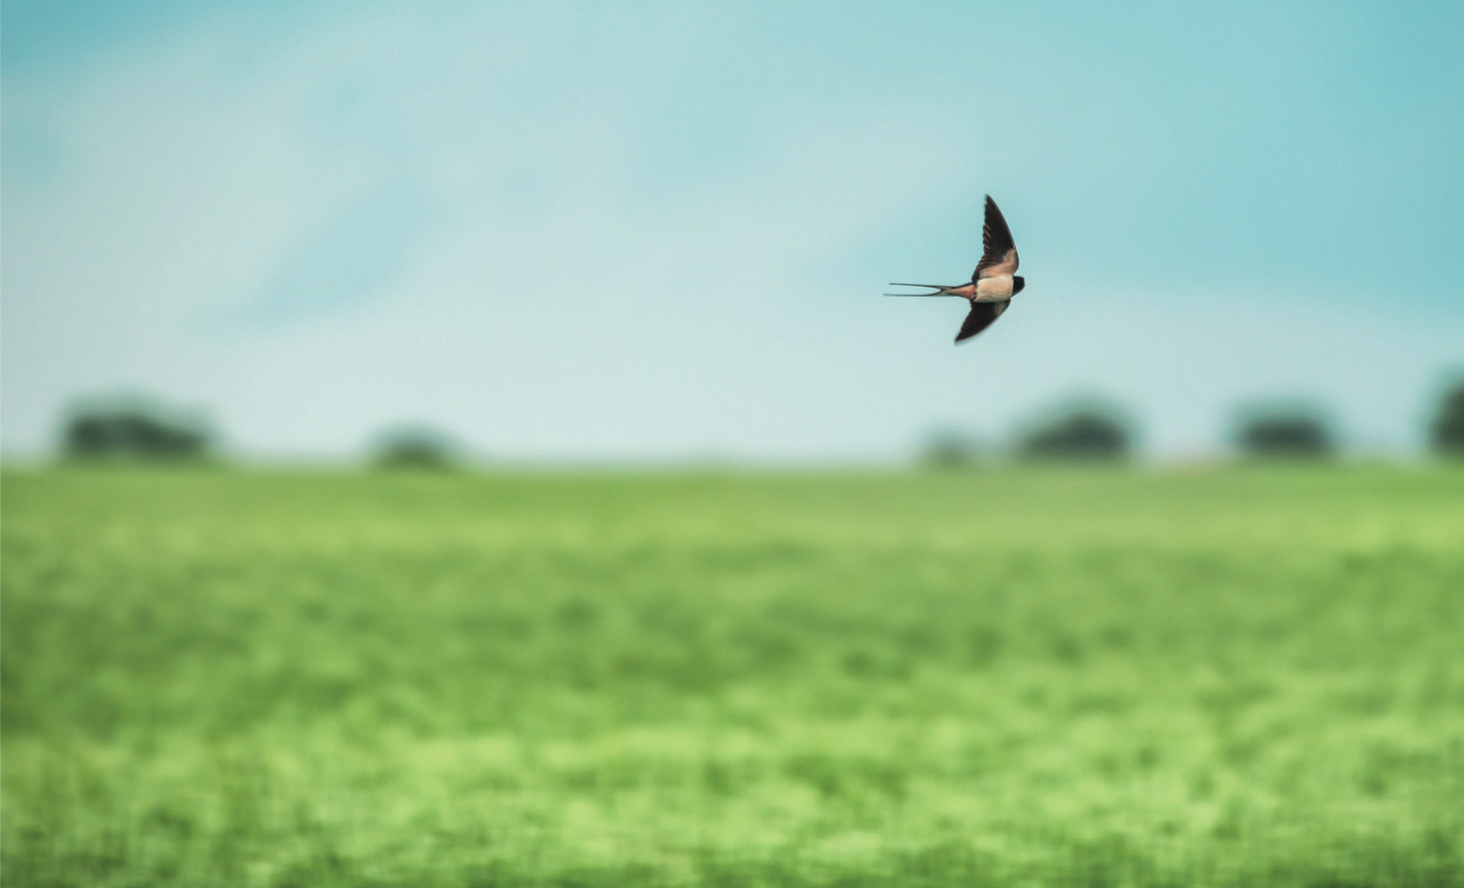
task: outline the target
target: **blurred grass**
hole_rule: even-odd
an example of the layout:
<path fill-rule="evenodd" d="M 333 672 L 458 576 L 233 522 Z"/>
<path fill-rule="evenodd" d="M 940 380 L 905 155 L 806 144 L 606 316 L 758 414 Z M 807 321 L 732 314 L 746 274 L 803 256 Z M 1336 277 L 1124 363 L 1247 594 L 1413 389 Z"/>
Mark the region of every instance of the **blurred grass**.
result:
<path fill-rule="evenodd" d="M 1088 470 L 878 475 L 435 476 L 91 470 L 7 474 L 3 481 L 3 809 L 0 881 L 20 885 L 1295 885 L 1464 885 L 1464 471 L 1283 465 L 1178 473 Z"/>

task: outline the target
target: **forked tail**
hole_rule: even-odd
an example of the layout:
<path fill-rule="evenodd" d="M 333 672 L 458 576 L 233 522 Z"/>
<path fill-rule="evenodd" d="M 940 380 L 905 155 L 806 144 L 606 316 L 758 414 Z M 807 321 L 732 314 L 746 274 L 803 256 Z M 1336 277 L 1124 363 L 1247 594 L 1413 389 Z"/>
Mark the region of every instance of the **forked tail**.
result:
<path fill-rule="evenodd" d="M 918 293 L 885 293 L 884 296 L 903 297 L 959 296 L 963 294 L 951 292 L 963 285 L 951 285 L 953 286 L 909 283 L 890 282 L 890 286 L 918 287 L 930 289 L 936 292 Z"/>

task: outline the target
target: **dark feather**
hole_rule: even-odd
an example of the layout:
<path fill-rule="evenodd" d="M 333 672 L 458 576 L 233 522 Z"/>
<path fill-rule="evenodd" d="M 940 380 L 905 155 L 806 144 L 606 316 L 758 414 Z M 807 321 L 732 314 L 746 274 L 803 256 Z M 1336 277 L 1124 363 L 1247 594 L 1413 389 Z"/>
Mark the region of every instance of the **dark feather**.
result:
<path fill-rule="evenodd" d="M 991 325 L 1009 306 L 1010 302 L 973 302 L 970 310 L 954 342 L 960 343 L 977 335 Z"/>
<path fill-rule="evenodd" d="M 981 272 L 989 267 L 1009 261 L 1013 261 L 1012 272 L 1016 267 L 1016 258 L 1014 240 L 1004 216 L 992 198 L 988 194 L 985 204 L 985 216 L 983 228 L 983 254 L 971 279 L 976 280 L 981 276 Z"/>

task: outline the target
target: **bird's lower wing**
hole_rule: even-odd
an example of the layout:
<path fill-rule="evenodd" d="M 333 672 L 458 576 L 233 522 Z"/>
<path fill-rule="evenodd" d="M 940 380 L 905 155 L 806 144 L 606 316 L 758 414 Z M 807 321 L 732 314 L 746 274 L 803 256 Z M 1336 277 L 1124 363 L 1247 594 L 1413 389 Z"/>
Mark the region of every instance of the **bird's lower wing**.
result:
<path fill-rule="evenodd" d="M 1009 301 L 1002 302 L 973 302 L 969 313 L 955 339 L 955 343 L 960 343 L 977 335 L 988 327 L 1005 312 L 1009 305 Z"/>

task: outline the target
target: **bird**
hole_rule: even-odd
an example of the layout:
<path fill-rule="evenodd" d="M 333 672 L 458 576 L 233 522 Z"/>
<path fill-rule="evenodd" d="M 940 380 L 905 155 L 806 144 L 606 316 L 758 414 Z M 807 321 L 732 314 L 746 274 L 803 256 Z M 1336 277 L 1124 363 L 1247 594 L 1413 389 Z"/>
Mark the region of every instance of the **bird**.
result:
<path fill-rule="evenodd" d="M 925 293 L 885 293 L 886 296 L 918 297 L 939 296 L 958 296 L 971 301 L 970 311 L 955 338 L 957 344 L 970 340 L 988 327 L 1008 309 L 1012 297 L 1024 290 L 1025 278 L 1014 274 L 1019 265 L 1018 253 L 1005 217 L 989 193 L 985 198 L 985 215 L 982 235 L 983 253 L 968 284 L 947 286 L 926 284 L 890 283 L 893 286 L 929 288 L 935 292 Z"/>

